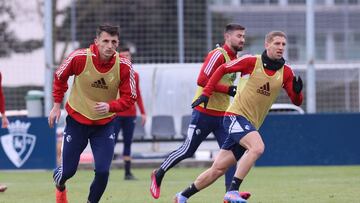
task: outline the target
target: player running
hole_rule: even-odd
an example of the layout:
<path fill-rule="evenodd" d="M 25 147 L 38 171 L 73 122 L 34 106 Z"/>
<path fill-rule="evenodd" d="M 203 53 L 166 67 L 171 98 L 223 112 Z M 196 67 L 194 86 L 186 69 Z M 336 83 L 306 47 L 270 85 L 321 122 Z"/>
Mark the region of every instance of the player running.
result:
<path fill-rule="evenodd" d="M 193 110 L 187 137 L 182 145 L 177 149 L 169 154 L 158 169 L 154 170 L 151 176 L 150 192 L 155 199 L 159 198 L 161 184 L 166 172 L 168 171 L 178 163 L 187 158 L 192 157 L 202 142 L 210 133 L 214 134 L 220 148 L 224 142 L 227 135 L 223 125 L 224 112 L 228 107 L 230 103 L 230 96 L 234 96 L 236 92 L 236 86 L 232 85 L 237 75 L 231 73 L 223 76 L 220 81 L 215 87 L 216 92 L 210 97 L 207 109 L 202 105 L 198 106 Z M 208 83 L 209 79 L 219 66 L 236 58 L 237 56 L 237 52 L 242 50 L 245 42 L 245 28 L 238 24 L 228 24 L 225 28 L 224 35 L 225 44 L 211 51 L 207 56 L 199 74 L 197 82 L 198 87 L 195 95 L 194 100 L 200 96 L 203 88 Z M 226 191 L 229 187 L 236 168 L 234 164 L 226 173 L 225 181 Z M 245 193 L 246 197 L 250 195 L 249 193 Z M 243 153 L 245 150 L 243 147 Z"/>
<path fill-rule="evenodd" d="M 284 88 L 291 100 L 296 105 L 301 105 L 303 98 L 301 90 L 303 86 L 302 81 L 300 77 L 295 77 L 290 67 L 286 65 L 283 56 L 285 49 L 287 38 L 285 33 L 280 31 L 272 31 L 265 36 L 265 50 L 261 55 L 253 56 L 245 56 L 223 65 L 217 69 L 204 89 L 202 95 L 192 104 L 193 108 L 203 103 L 205 107 L 209 102 L 209 98 L 212 94 L 219 80 L 226 74 L 237 72 L 241 72 L 243 75 L 250 74 L 249 79 L 242 89 L 238 88 L 238 91 L 233 101 L 225 114 L 224 123 L 228 136 L 212 166 L 197 177 L 194 183 L 184 190 L 176 194 L 175 199 L 175 203 L 185 203 L 191 196 L 215 182 L 219 177 L 225 173 L 228 168 L 238 162 L 238 166 L 229 189 L 224 196 L 224 203 L 243 203 L 247 201 L 239 195 L 239 189 L 240 185 L 256 161 L 264 151 L 264 143 L 258 131 L 266 116 L 271 106 L 276 99 L 281 89 Z M 243 155 L 243 148 L 247 151 Z"/>

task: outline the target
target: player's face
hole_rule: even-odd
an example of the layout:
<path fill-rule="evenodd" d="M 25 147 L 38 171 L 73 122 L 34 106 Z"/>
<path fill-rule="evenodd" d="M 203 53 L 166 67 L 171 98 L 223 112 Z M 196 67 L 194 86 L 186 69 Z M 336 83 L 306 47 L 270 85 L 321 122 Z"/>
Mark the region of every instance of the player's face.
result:
<path fill-rule="evenodd" d="M 235 30 L 227 33 L 225 33 L 225 43 L 229 46 L 235 51 L 242 51 L 244 46 L 245 40 L 245 30 Z"/>
<path fill-rule="evenodd" d="M 117 47 L 118 47 L 119 41 L 118 37 L 117 35 L 111 36 L 109 33 L 105 32 L 101 32 L 99 36 L 95 39 L 95 44 L 98 48 L 100 56 L 100 58 L 103 60 L 108 60 L 112 57 L 115 52 Z"/>
<path fill-rule="evenodd" d="M 128 51 L 123 51 L 118 53 L 120 54 L 120 55 L 126 58 L 130 61 L 132 60 L 131 53 Z"/>
<path fill-rule="evenodd" d="M 267 51 L 267 54 L 270 59 L 276 59 L 274 60 L 280 59 L 282 58 L 285 50 L 286 42 L 286 38 L 279 36 L 275 36 L 271 42 L 267 42 L 265 43 L 265 47 Z"/>

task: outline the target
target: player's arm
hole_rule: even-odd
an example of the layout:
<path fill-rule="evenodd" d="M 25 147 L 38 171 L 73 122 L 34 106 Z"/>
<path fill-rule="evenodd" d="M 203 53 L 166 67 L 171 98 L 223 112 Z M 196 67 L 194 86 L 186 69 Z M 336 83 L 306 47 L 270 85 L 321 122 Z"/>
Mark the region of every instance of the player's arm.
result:
<path fill-rule="evenodd" d="M 256 62 L 256 57 L 250 56 L 248 55 L 234 60 L 228 63 L 224 64 L 217 68 L 217 69 L 211 77 L 208 83 L 203 90 L 203 94 L 207 96 L 211 96 L 213 91 L 214 91 L 216 85 L 221 79 L 224 75 L 230 73 L 241 72 L 244 74 L 251 73 Z"/>
<path fill-rule="evenodd" d="M 2 88 L 2 76 L 0 72 L 0 110 L 2 117 L 1 127 L 3 128 L 7 128 L 9 123 L 9 122 L 6 116 L 5 111 L 5 100 Z"/>
<path fill-rule="evenodd" d="M 59 119 L 61 114 L 61 108 L 60 110 L 61 105 L 64 95 L 68 88 L 67 82 L 69 77 L 73 75 L 77 75 L 81 73 L 84 67 L 86 60 L 86 50 L 81 49 L 75 51 L 68 56 L 56 70 L 54 74 L 53 86 L 53 90 L 52 94 L 54 99 L 54 104 L 52 109 L 49 115 L 48 122 L 50 127 L 54 127 L 54 120 L 56 123 Z"/>
<path fill-rule="evenodd" d="M 129 107 L 133 105 L 137 98 L 136 89 L 136 85 L 134 73 L 131 64 L 128 60 L 124 59 L 119 60 L 121 64 L 120 73 L 120 77 L 119 92 L 120 98 L 117 98 L 119 99 L 108 102 L 109 106 L 109 112 L 119 112 L 127 110 Z"/>
<path fill-rule="evenodd" d="M 300 76 L 296 77 L 293 72 L 289 67 L 285 66 L 284 69 L 284 77 L 283 88 L 284 88 L 293 104 L 299 106 L 302 104 L 303 98 L 302 89 L 303 85 Z"/>
<path fill-rule="evenodd" d="M 75 75 L 79 75 L 82 71 L 85 65 L 86 59 L 86 49 L 80 49 L 71 53 L 62 63 L 56 70 L 54 74 L 53 88 L 53 92 L 54 102 L 57 103 L 61 103 L 63 99 L 64 95 L 68 88 L 68 84 L 67 82 L 70 76 Z"/>
<path fill-rule="evenodd" d="M 141 114 L 142 124 L 143 125 L 145 125 L 146 119 L 146 114 L 143 102 L 141 93 L 139 79 L 140 81 L 139 76 L 139 74 L 135 72 L 135 76 L 136 86 L 137 97 L 136 102 Z"/>
<path fill-rule="evenodd" d="M 204 62 L 201 69 L 197 80 L 197 84 L 202 87 L 206 86 L 209 80 L 218 67 L 225 63 L 225 60 L 223 55 L 219 50 L 215 50 L 210 53 L 209 53 Z M 223 93 L 227 94 L 229 89 L 229 86 L 217 83 L 214 87 L 214 91 Z"/>
<path fill-rule="evenodd" d="M 251 73 L 254 68 L 255 63 L 257 58 L 253 57 L 247 56 L 246 57 L 242 57 L 232 61 L 226 64 L 221 65 L 214 73 L 211 77 L 208 83 L 203 90 L 202 95 L 191 104 L 192 108 L 196 107 L 202 103 L 204 103 L 204 107 L 206 108 L 206 106 L 210 96 L 211 96 L 216 84 L 220 81 L 223 76 L 224 75 L 229 73 L 240 72 L 245 73 L 243 74 Z"/>

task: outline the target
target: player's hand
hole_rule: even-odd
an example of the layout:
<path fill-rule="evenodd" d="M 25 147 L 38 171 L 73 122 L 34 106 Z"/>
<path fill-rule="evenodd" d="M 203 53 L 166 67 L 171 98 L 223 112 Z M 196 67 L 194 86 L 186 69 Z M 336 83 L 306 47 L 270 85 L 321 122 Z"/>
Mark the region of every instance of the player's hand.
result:
<path fill-rule="evenodd" d="M 49 127 L 52 128 L 54 127 L 54 120 L 56 124 L 57 123 L 58 123 L 60 116 L 61 116 L 60 103 L 54 103 L 54 105 L 49 115 L 48 120 Z"/>
<path fill-rule="evenodd" d="M 204 108 L 206 109 L 208 103 L 209 97 L 204 95 L 202 95 L 198 97 L 191 105 L 192 109 L 193 108 L 200 105 L 200 104 L 204 103 Z"/>
<path fill-rule="evenodd" d="M 237 91 L 237 86 L 229 86 L 228 93 L 228 95 L 232 96 L 233 97 L 234 97 Z"/>
<path fill-rule="evenodd" d="M 9 124 L 9 122 L 6 116 L 5 115 L 4 113 L 2 116 L 2 123 L 1 127 L 3 128 L 7 128 Z"/>
<path fill-rule="evenodd" d="M 145 114 L 141 114 L 141 122 L 142 126 L 144 126 L 146 122 L 146 115 Z"/>
<path fill-rule="evenodd" d="M 108 103 L 104 102 L 97 102 L 95 106 L 94 107 L 95 113 L 96 111 L 99 115 L 103 115 L 109 112 L 110 107 Z"/>
<path fill-rule="evenodd" d="M 293 79 L 293 89 L 296 94 L 299 94 L 301 91 L 303 87 L 303 83 L 301 78 L 299 75 L 298 77 L 294 76 Z"/>

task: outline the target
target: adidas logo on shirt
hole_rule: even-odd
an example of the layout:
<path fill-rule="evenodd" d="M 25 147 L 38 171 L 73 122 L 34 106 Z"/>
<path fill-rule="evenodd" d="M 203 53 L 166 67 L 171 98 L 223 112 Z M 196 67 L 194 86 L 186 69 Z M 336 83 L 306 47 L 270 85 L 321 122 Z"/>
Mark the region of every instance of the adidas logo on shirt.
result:
<path fill-rule="evenodd" d="M 270 96 L 270 86 L 268 81 L 267 83 L 262 86 L 258 89 L 257 88 L 257 93 L 258 93 L 262 94 L 266 96 Z"/>
<path fill-rule="evenodd" d="M 104 89 L 108 89 L 108 87 L 104 79 L 104 78 L 99 79 L 101 80 L 94 81 L 91 85 L 92 87 Z"/>

